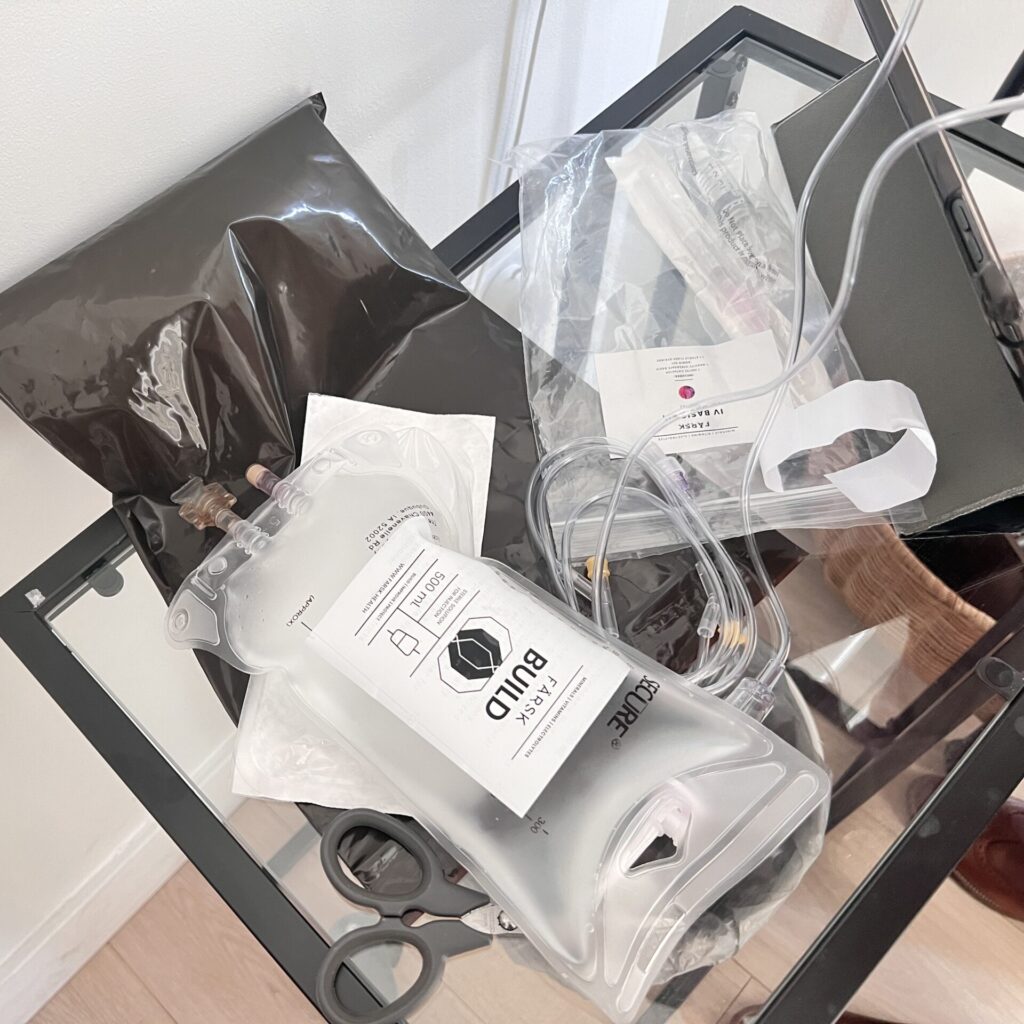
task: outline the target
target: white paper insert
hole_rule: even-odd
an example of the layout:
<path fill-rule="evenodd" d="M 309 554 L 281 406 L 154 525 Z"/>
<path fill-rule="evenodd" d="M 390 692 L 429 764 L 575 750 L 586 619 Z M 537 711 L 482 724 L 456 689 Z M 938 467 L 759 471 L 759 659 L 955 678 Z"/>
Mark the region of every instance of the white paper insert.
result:
<path fill-rule="evenodd" d="M 857 380 L 848 382 L 804 405 L 789 409 L 782 409 L 766 439 L 759 462 L 766 485 L 772 490 L 784 491 L 779 466 L 793 454 L 829 444 L 844 433 L 859 429 L 904 433 L 890 449 L 861 463 L 825 475 L 859 510 L 870 513 L 883 511 L 928 494 L 937 466 L 937 449 L 914 391 L 899 382 L 890 380 L 870 381 Z"/>
<path fill-rule="evenodd" d="M 414 521 L 402 527 L 364 567 L 310 633 L 318 652 L 434 745 L 514 812 L 524 816 L 627 675 L 627 665 L 613 652 L 545 608 L 488 565 L 432 543 Z"/>
<path fill-rule="evenodd" d="M 469 487 L 473 519 L 473 553 L 480 554 L 487 506 L 496 421 L 494 417 L 468 414 L 428 414 L 334 396 L 311 393 L 307 399 L 301 461 L 306 462 L 322 448 L 340 427 L 395 430 L 418 428 L 428 433 L 445 448 L 460 465 Z"/>
<path fill-rule="evenodd" d="M 770 331 L 713 345 L 675 346 L 597 354 L 596 365 L 606 436 L 632 445 L 658 418 L 679 410 L 679 417 L 654 438 L 666 454 L 681 454 L 720 446 L 752 443 L 771 403 L 772 395 L 713 407 L 701 401 L 771 381 L 781 371 L 781 359 Z"/>

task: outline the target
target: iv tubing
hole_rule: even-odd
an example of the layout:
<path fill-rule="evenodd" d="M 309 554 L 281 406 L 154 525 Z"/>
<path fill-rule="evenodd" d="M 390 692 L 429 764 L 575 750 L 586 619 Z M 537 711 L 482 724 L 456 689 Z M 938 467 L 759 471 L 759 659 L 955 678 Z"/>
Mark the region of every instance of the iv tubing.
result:
<path fill-rule="evenodd" d="M 874 164 L 866 180 L 855 209 L 839 291 L 827 321 L 802 358 L 791 362 L 788 369 L 767 383 L 707 400 L 708 405 L 719 405 L 763 396 L 781 388 L 801 373 L 816 357 L 835 332 L 849 304 L 856 278 L 870 215 L 882 183 L 897 159 L 926 137 L 951 128 L 1000 115 L 1024 108 L 1024 97 L 1011 97 L 975 107 L 941 114 L 908 130 L 891 143 Z M 605 557 L 612 524 L 624 481 L 636 456 L 674 416 L 662 418 L 639 439 L 627 455 L 619 477 L 610 494 L 595 557 L 599 560 Z M 751 475 L 764 437 L 772 423 L 767 418 L 752 449 L 747 469 Z M 595 613 L 600 609 L 600 589 L 604 580 L 594 579 Z M 771 662 L 777 672 L 786 655 L 779 650 Z M 771 681 L 766 668 L 759 675 L 764 681 Z"/>
<path fill-rule="evenodd" d="M 783 370 L 788 369 L 795 362 L 802 337 L 806 306 L 806 240 L 810 204 L 824 170 L 861 116 L 887 81 L 893 68 L 902 55 L 911 31 L 923 5 L 923 0 L 914 0 L 864 91 L 819 157 L 805 183 L 798 206 L 794 234 L 794 292 L 790 334 Z M 769 611 L 774 633 L 773 656 L 759 677 L 770 686 L 774 685 L 788 657 L 791 644 L 791 631 L 788 620 L 755 538 L 751 513 L 751 492 L 755 470 L 763 446 L 778 413 L 786 390 L 784 384 L 778 387 L 749 452 L 741 480 L 740 507 L 746 546 Z"/>
<path fill-rule="evenodd" d="M 697 558 L 696 570 L 706 590 L 709 604 L 714 603 L 718 620 L 748 622 L 754 617 L 753 602 L 741 575 L 719 539 L 713 534 L 690 496 L 674 482 L 676 465 L 663 458 L 655 459 L 641 453 L 638 457 L 642 469 L 665 497 L 635 488 L 627 488 L 626 492 L 651 504 L 666 517 L 684 542 L 691 547 Z M 541 530 L 539 521 L 546 507 L 548 487 L 560 468 L 584 453 L 599 449 L 610 455 L 625 456 L 629 450 L 626 446 L 603 438 L 581 438 L 552 452 L 549 472 L 534 481 L 527 505 L 527 523 L 532 537 L 554 570 L 555 581 L 564 600 L 578 610 L 572 579 L 571 550 L 572 525 L 590 508 L 606 500 L 607 495 L 596 495 L 582 503 L 571 516 L 562 535 L 560 556 L 556 551 L 550 529 Z M 688 678 L 715 694 L 724 693 L 735 671 L 746 670 L 754 649 L 745 642 L 745 630 L 733 630 L 730 639 L 713 646 L 701 645 L 697 664 L 688 674 Z M 732 654 L 737 647 L 741 648 L 736 658 Z M 606 619 L 604 629 L 611 632 Z"/>
<path fill-rule="evenodd" d="M 774 653 L 768 665 L 758 673 L 759 680 L 772 687 L 788 655 L 790 636 L 788 621 L 754 539 L 750 507 L 750 489 L 757 458 L 783 399 L 783 386 L 800 370 L 793 370 L 803 327 L 805 300 L 805 252 L 807 216 L 811 199 L 823 169 L 890 74 L 892 68 L 901 55 L 924 0 L 915 0 L 861 97 L 817 161 L 807 181 L 800 200 L 794 234 L 794 311 L 784 373 L 757 394 L 778 390 L 748 456 L 741 485 L 740 503 L 748 550 L 773 621 Z M 591 506 L 607 501 L 594 561 L 599 567 L 605 564 L 612 526 L 628 478 L 640 453 L 660 430 L 678 415 L 673 413 L 654 424 L 626 454 L 618 477 L 610 493 L 595 496 L 576 509 L 563 528 L 561 560 L 556 560 L 550 524 L 541 531 L 535 519 L 546 510 L 546 493 L 553 477 L 574 459 L 573 452 L 583 455 L 605 445 L 609 451 L 620 448 L 600 439 L 585 439 L 550 453 L 540 464 L 531 481 L 527 505 L 528 523 L 535 542 L 539 543 L 563 596 L 575 607 L 575 594 L 570 583 L 572 524 Z M 716 575 L 692 529 L 683 525 L 686 518 L 723 558 L 727 586 L 733 599 L 738 598 L 732 584 L 739 574 L 693 501 L 679 502 L 680 488 L 661 476 L 653 480 L 670 502 L 657 502 L 684 539 L 688 539 L 705 572 L 700 574 L 721 623 L 734 616 L 748 627 L 740 658 L 727 666 L 724 676 L 705 684 L 710 692 L 726 694 L 742 679 L 752 657 L 757 641 L 757 628 L 747 587 L 739 580 L 743 598 L 730 605 L 720 599 L 721 588 L 707 586 Z M 592 587 L 592 610 L 596 624 L 606 632 L 615 633 L 611 600 L 603 572 L 596 573 Z M 738 640 L 734 629 L 730 645 L 720 641 L 709 658 L 707 638 L 702 636 L 696 669 L 686 673 L 689 681 L 698 683 L 724 659 L 715 656 Z M 741 393 L 726 397 L 725 401 L 740 400 Z M 820 336 L 816 343 L 818 349 L 825 343 Z M 668 511 L 675 504 L 677 516 Z M 644 460 L 649 475 L 650 460 Z M 708 404 L 725 404 L 720 399 Z"/>

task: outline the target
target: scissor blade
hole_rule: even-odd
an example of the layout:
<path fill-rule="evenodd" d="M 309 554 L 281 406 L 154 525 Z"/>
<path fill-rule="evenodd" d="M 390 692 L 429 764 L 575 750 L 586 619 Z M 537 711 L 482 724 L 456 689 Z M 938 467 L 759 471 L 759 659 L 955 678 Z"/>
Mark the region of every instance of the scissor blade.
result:
<path fill-rule="evenodd" d="M 461 918 L 462 923 L 479 932 L 489 935 L 503 935 L 517 932 L 518 928 L 508 917 L 506 913 L 495 905 L 490 903 L 469 912 Z"/>
<path fill-rule="evenodd" d="M 489 945 L 490 937 L 465 925 L 462 921 L 445 920 L 432 922 L 414 930 L 420 932 L 427 941 L 435 953 L 444 958 L 456 956 Z"/>

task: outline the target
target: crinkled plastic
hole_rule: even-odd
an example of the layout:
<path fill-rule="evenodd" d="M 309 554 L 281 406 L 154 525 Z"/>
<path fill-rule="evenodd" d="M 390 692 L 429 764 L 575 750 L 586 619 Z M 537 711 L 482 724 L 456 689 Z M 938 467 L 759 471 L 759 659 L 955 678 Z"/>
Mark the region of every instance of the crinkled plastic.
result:
<path fill-rule="evenodd" d="M 610 353 L 692 346 L 714 347 L 755 334 L 774 350 L 775 369 L 741 386 L 763 383 L 776 375 L 789 342 L 792 311 L 794 209 L 774 144 L 753 113 L 729 112 L 711 118 L 666 127 L 604 132 L 517 148 L 524 269 L 520 305 L 526 348 L 527 383 L 539 449 L 544 454 L 576 439 L 610 434 L 602 409 L 598 368 Z M 843 436 L 830 446 L 789 458 L 782 466 L 783 492 L 769 490 L 758 475 L 752 497 L 753 521 L 762 528 L 838 526 L 878 520 L 856 508 L 823 474 L 865 461 L 892 442 L 890 437 L 860 430 Z M 742 533 L 737 494 L 750 443 L 727 442 L 677 454 L 690 490 L 720 537 Z M 843 338 L 839 335 L 789 389 L 790 402 L 806 403 L 861 375 Z M 593 458 L 565 473 L 550 494 L 550 518 L 556 530 L 588 496 L 607 490 L 615 470 L 607 459 Z M 617 521 L 614 548 L 623 553 L 654 549 L 666 542 L 654 515 L 626 504 Z M 811 270 L 807 291 L 804 338 L 812 338 L 828 316 L 825 296 Z M 572 550 L 591 551 L 598 516 L 576 524 Z M 921 519 L 920 504 L 911 501 L 890 515 L 900 522 Z M 735 389 L 725 365 L 725 390 Z M 654 409 L 643 426 L 658 418 Z"/>
<path fill-rule="evenodd" d="M 298 106 L 109 228 L 0 295 L 0 394 L 22 419 L 114 495 L 115 507 L 165 599 L 203 558 L 212 540 L 181 522 L 169 496 L 192 475 L 220 482 L 239 497 L 242 514 L 253 507 L 254 494 L 242 480 L 247 464 L 257 460 L 283 476 L 297 463 L 307 394 L 318 391 L 430 412 L 487 413 L 499 418 L 485 541 L 487 553 L 528 570 L 533 560 L 524 542 L 522 499 L 536 457 L 522 382 L 520 334 L 472 298 L 382 196 L 322 124 L 323 103 L 316 97 Z M 238 720 L 246 677 L 202 655 L 204 667 L 231 716 Z"/>
<path fill-rule="evenodd" d="M 604 638 L 593 625 L 498 563 L 489 570 L 561 623 L 565 634 L 584 633 L 626 662 L 628 674 L 524 818 L 511 811 L 405 722 L 323 658 L 309 638 L 358 570 L 416 520 L 442 545 L 454 545 L 459 535 L 458 515 L 439 506 L 433 476 L 418 479 L 384 431 L 373 431 L 323 451 L 287 478 L 303 496 L 301 504 L 269 500 L 248 518 L 248 530 L 223 540 L 183 585 L 168 609 L 168 638 L 175 645 L 204 649 L 247 671 L 282 669 L 312 712 L 385 776 L 410 803 L 420 821 L 509 915 L 562 978 L 623 1024 L 637 1018 L 650 987 L 671 972 L 682 941 L 701 916 L 784 844 L 828 797 L 829 783 L 824 770 L 735 707 L 688 686 L 637 652 Z M 443 628 L 460 629 L 457 615 Z M 299 608 L 303 629 L 292 629 Z M 386 691 L 386 678 L 372 684 Z"/>

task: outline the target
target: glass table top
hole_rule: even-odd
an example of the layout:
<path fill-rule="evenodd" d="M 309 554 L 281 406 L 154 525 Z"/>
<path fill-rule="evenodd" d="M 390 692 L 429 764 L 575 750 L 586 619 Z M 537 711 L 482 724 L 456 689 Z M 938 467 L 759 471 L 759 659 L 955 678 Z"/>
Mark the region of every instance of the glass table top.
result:
<path fill-rule="evenodd" d="M 793 625 L 792 693 L 818 726 L 823 759 L 835 779 L 892 740 L 886 727 L 933 686 L 963 654 L 1024 596 L 1024 565 L 1017 537 L 938 538 L 906 544 L 881 527 L 845 531 L 805 531 L 784 537 L 792 558 L 779 590 Z M 110 561 L 124 584 L 109 596 L 84 587 L 47 619 L 54 633 L 121 705 L 323 936 L 330 939 L 373 917 L 338 897 L 319 868 L 318 833 L 295 805 L 237 796 L 232 791 L 232 726 L 191 653 L 170 650 L 163 637 L 164 604 L 138 558 L 127 548 Z M 961 740 L 971 736 L 981 721 L 972 717 L 948 735 L 933 737 L 928 750 L 826 834 L 822 853 L 798 889 L 735 957 L 710 970 L 678 1010 L 676 996 L 651 1006 L 643 1020 L 715 1024 L 732 1008 L 764 1000 L 901 834 L 918 801 L 919 779 L 940 776 Z M 412 1019 L 416 1021 L 537 1022 L 601 1021 L 601 1013 L 543 971 L 515 940 L 497 940 L 489 949 L 450 961 L 442 991 Z M 723 56 L 744 65 L 736 103 L 772 124 L 832 84 L 828 76 L 748 39 Z M 957 146 L 995 240 L 1005 256 L 1024 249 L 1024 174 L 1019 167 L 959 140 Z M 517 322 L 518 242 L 514 238 L 466 277 L 470 290 L 510 321 Z M 358 966 L 384 995 L 401 987 L 407 965 L 385 951 Z M 656 115 L 656 124 L 694 117 L 706 76 L 700 77 Z"/>

